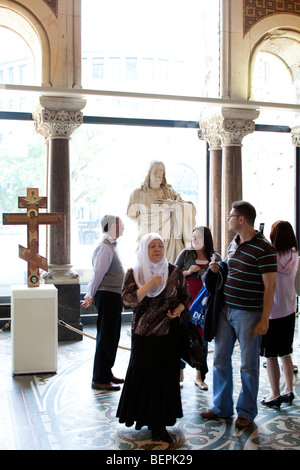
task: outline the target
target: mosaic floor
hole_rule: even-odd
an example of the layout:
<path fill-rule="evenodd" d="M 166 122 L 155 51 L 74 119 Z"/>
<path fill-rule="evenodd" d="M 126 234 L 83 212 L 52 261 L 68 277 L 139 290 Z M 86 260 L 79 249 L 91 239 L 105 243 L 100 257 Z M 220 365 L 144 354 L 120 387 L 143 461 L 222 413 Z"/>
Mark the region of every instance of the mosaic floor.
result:
<path fill-rule="evenodd" d="M 11 376 L 11 340 L 9 330 L 0 334 L 0 450 L 156 450 L 190 451 L 195 450 L 300 450 L 300 373 L 294 375 L 296 397 L 292 406 L 283 404 L 278 412 L 259 404 L 259 413 L 253 426 L 243 431 L 239 431 L 234 427 L 235 416 L 231 419 L 215 421 L 204 421 L 198 413 L 210 406 L 212 394 L 212 352 L 208 358 L 209 372 L 207 376 L 209 391 L 200 391 L 194 384 L 194 369 L 186 368 L 182 391 L 182 399 L 184 416 L 169 430 L 175 439 L 172 444 L 152 441 L 150 433 L 146 428 L 140 431 L 120 425 L 115 417 L 120 392 L 104 392 L 91 390 L 91 378 L 95 341 L 85 336 L 81 342 L 69 342 L 59 343 L 58 354 L 58 374 L 41 375 Z M 115 376 L 124 376 L 129 358 L 129 351 L 119 348 L 114 370 Z M 270 392 L 266 369 L 261 367 L 261 378 L 259 396 L 259 401 Z M 239 371 L 239 349 L 237 345 L 234 352 L 235 396 L 238 394 L 240 386 Z M 300 367 L 300 338 L 298 324 L 295 335 L 293 361 Z M 123 324 L 120 345 L 130 347 L 129 324 Z M 84 326 L 84 332 L 95 336 L 95 326 Z M 211 342 L 209 350 L 214 349 Z"/>

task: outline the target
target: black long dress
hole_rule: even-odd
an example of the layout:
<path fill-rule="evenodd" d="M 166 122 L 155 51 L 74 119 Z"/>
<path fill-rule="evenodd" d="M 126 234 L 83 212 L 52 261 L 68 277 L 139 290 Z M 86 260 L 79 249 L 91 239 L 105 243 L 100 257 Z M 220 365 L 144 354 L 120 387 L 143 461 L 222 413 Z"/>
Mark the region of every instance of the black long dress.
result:
<path fill-rule="evenodd" d="M 122 295 L 124 306 L 133 308 L 132 341 L 131 355 L 117 412 L 118 421 L 129 427 L 135 425 L 135 429 L 140 429 L 145 425 L 151 430 L 156 430 L 175 425 L 177 418 L 183 417 L 182 410 L 179 381 L 180 365 L 179 336 L 179 319 L 170 320 L 166 315 L 169 310 L 173 310 L 180 302 L 188 307 L 190 296 L 188 288 L 182 272 L 176 266 L 169 264 L 169 276 L 164 290 L 158 296 L 151 298 L 146 296 L 138 305 L 136 293 L 138 289 L 134 279 L 132 270 L 128 271 L 125 278 Z"/>

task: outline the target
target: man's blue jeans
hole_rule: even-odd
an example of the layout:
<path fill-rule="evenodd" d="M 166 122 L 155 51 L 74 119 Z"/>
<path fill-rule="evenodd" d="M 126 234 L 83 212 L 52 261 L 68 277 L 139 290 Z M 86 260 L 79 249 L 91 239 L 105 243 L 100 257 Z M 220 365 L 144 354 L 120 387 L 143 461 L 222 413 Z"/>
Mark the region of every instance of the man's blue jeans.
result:
<path fill-rule="evenodd" d="M 261 341 L 261 336 L 254 338 L 253 334 L 255 326 L 260 320 L 261 316 L 261 312 L 255 312 L 225 308 L 220 314 L 215 340 L 213 374 L 213 402 L 212 411 L 221 417 L 229 417 L 233 415 L 233 387 L 232 364 L 232 355 L 235 342 L 238 340 L 240 349 L 241 361 L 240 373 L 242 386 L 237 403 L 236 408 L 239 417 L 243 417 L 253 421 L 257 414 L 257 398 L 259 383 L 259 353 Z"/>

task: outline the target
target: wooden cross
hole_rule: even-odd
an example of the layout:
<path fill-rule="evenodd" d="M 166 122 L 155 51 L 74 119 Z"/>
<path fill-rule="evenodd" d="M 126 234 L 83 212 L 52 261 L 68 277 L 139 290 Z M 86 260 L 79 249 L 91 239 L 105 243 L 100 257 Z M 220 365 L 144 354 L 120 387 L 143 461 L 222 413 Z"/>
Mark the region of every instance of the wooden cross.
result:
<path fill-rule="evenodd" d="M 43 209 L 47 208 L 47 197 L 39 197 L 39 190 L 36 188 L 27 188 L 27 197 L 18 197 L 18 208 L 27 208 L 27 214 L 17 213 L 3 213 L 3 225 L 27 225 L 27 230 L 28 248 L 19 245 L 19 257 L 28 262 L 28 287 L 38 287 L 40 283 L 39 269 L 46 271 L 48 271 L 48 264 L 47 259 L 38 254 L 39 248 L 39 224 L 52 224 L 61 225 L 63 221 L 63 213 L 39 213 L 39 209 Z"/>

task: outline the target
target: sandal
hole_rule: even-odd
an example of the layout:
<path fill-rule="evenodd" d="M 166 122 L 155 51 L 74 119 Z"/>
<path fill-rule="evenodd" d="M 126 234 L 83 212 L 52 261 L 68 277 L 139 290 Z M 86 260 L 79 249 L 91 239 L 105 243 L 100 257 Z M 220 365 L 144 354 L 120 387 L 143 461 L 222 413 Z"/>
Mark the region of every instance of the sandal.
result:
<path fill-rule="evenodd" d="M 195 382 L 195 385 L 199 387 L 202 391 L 203 390 L 207 391 L 208 389 L 208 387 L 206 383 L 204 382 L 199 381 L 201 380 L 195 379 L 194 384 Z"/>

